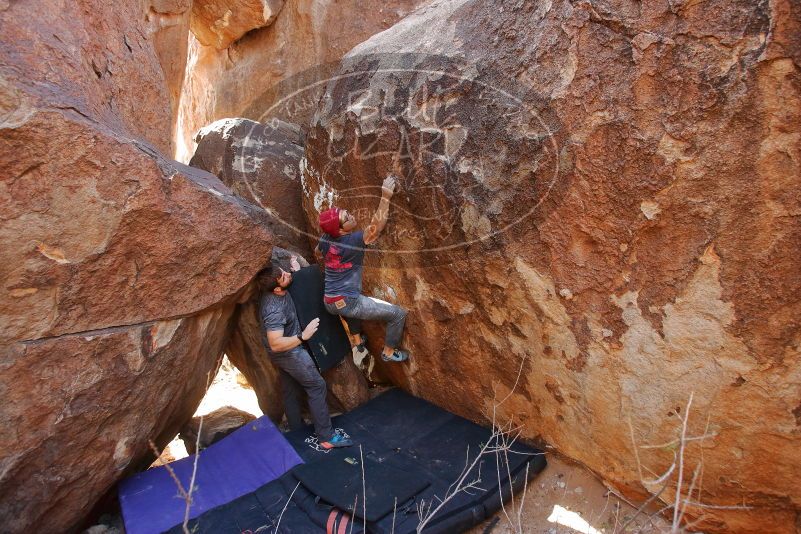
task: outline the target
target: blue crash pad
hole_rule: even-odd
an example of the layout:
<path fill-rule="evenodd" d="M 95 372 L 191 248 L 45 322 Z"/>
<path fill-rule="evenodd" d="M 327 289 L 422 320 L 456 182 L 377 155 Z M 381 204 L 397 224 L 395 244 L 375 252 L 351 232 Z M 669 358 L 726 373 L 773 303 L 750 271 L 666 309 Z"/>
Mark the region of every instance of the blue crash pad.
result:
<path fill-rule="evenodd" d="M 302 463 L 301 459 L 268 417 L 264 416 L 242 427 L 224 439 L 201 451 L 198 461 L 193 503 L 190 509 L 190 518 L 194 518 L 211 509 L 239 498 L 278 478 L 296 465 Z M 150 534 L 163 532 L 184 521 L 185 502 L 181 497 L 177 487 L 166 468 L 162 466 L 139 473 L 121 482 L 118 487 L 119 499 L 127 534 Z M 169 464 L 186 489 L 191 478 L 195 454 Z"/>

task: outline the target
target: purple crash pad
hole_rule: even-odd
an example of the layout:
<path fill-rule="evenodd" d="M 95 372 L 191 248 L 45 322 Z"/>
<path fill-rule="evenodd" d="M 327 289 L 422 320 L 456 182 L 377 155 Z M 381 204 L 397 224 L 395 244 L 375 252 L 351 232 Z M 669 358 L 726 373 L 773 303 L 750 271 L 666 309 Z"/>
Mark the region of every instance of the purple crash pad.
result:
<path fill-rule="evenodd" d="M 268 417 L 264 416 L 238 429 L 220 441 L 201 451 L 197 466 L 196 482 L 189 518 L 194 518 L 211 509 L 254 491 L 263 485 L 279 477 L 294 466 L 303 462 Z M 119 483 L 118 493 L 127 534 L 149 534 L 160 533 L 182 522 L 185 511 L 185 502 L 180 496 L 177 486 L 165 467 L 157 467 L 137 474 Z M 195 456 L 190 456 L 169 464 L 186 489 L 189 485 Z"/>

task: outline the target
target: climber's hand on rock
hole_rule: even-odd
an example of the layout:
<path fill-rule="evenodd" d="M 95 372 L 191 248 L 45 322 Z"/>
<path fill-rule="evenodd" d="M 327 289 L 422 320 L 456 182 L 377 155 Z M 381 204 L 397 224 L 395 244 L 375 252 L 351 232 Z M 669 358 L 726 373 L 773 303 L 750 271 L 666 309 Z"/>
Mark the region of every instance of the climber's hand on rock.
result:
<path fill-rule="evenodd" d="M 315 318 L 305 327 L 302 333 L 303 340 L 308 340 L 315 334 L 318 329 L 320 321 L 320 318 Z"/>
<path fill-rule="evenodd" d="M 397 184 L 396 179 L 393 175 L 388 175 L 384 180 L 382 186 L 382 195 L 386 198 L 391 198 L 394 193 Z"/>
<path fill-rule="evenodd" d="M 290 270 L 294 272 L 299 271 L 301 268 L 300 264 L 299 264 L 297 256 L 293 255 L 290 259 Z"/>

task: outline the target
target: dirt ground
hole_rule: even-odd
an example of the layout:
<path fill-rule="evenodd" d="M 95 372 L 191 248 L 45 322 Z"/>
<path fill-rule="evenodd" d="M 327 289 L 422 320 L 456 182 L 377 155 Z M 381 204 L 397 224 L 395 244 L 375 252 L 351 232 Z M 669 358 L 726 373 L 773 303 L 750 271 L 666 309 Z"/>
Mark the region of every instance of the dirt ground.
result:
<path fill-rule="evenodd" d="M 605 487 L 597 477 L 585 468 L 553 453 L 547 453 L 548 464 L 545 470 L 529 482 L 521 511 L 519 505 L 520 495 L 516 496 L 515 503 L 507 503 L 504 510 L 468 532 L 471 534 L 501 534 L 514 533 L 549 534 L 609 534 L 617 532 L 635 515 L 636 509 L 620 500 Z M 667 523 L 661 518 L 657 517 L 648 525 L 648 514 L 641 514 L 625 528 L 627 533 L 641 532 L 645 534 L 670 531 Z"/>

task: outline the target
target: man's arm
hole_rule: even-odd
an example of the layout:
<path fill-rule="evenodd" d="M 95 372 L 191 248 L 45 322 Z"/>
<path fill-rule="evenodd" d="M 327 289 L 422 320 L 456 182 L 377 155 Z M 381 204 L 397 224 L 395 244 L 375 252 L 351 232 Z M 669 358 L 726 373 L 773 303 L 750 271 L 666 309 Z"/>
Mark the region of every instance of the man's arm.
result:
<path fill-rule="evenodd" d="M 283 330 L 274 330 L 266 332 L 270 348 L 274 352 L 282 352 L 290 350 L 300 345 L 301 341 L 296 336 L 290 337 L 284 337 Z"/>
<path fill-rule="evenodd" d="M 388 219 L 390 202 L 396 186 L 396 180 L 394 176 L 390 175 L 384 181 L 382 185 L 382 196 L 378 207 L 372 218 L 370 223 L 367 228 L 364 235 L 364 240 L 365 244 L 372 244 L 377 240 L 384 228 Z"/>
<path fill-rule="evenodd" d="M 302 344 L 301 340 L 296 336 L 285 337 L 283 330 L 268 330 L 267 337 L 270 348 L 273 352 L 282 352 L 290 350 Z M 317 331 L 319 324 L 319 318 L 314 318 L 306 327 L 301 334 L 303 341 L 308 341 Z"/>

